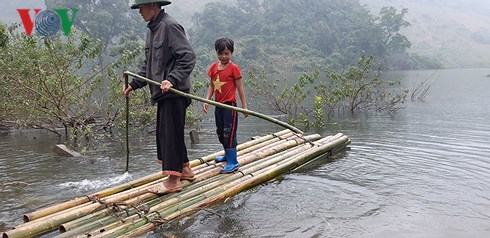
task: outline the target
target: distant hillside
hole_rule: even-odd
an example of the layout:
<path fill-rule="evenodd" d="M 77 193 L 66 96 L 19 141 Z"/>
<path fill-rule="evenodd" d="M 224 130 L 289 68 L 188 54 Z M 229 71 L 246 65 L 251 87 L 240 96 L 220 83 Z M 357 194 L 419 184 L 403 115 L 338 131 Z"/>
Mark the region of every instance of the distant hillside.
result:
<path fill-rule="evenodd" d="M 452 0 L 362 0 L 360 2 L 367 5 L 371 9 L 373 13 L 377 14 L 382 6 L 393 6 L 399 9 L 408 8 L 407 20 L 413 25 L 403 31 L 412 44 L 410 52 L 416 53 L 437 59 L 447 68 L 467 68 L 490 67 L 490 1 L 486 0 L 468 0 L 464 1 Z"/>
<path fill-rule="evenodd" d="M 384 6 L 393 6 L 399 9 L 408 8 L 407 20 L 413 25 L 402 31 L 412 43 L 410 52 L 436 59 L 446 68 L 467 68 L 490 67 L 490 0 L 467 0 L 463 1 L 457 0 L 360 0 L 374 15 L 378 15 L 380 8 Z M 195 12 L 200 11 L 205 4 L 214 0 L 181 0 L 173 2 L 173 7 L 169 7 L 169 11 L 173 11 L 187 28 L 192 26 L 192 16 Z M 219 1 L 234 2 L 234 0 L 217 0 Z"/>
<path fill-rule="evenodd" d="M 412 43 L 411 52 L 437 59 L 447 68 L 465 68 L 490 67 L 490 1 L 485 0 L 359 0 L 371 10 L 374 15 L 378 15 L 380 8 L 384 6 L 393 6 L 399 9 L 408 8 L 407 20 L 413 25 L 402 31 Z M 215 0 L 175 0 L 171 5 L 167 7 L 169 12 L 180 21 L 187 30 L 192 27 L 192 16 L 203 8 L 205 4 Z M 0 0 L 0 22 L 7 23 L 20 22 L 16 8 L 44 8 L 44 0 L 15 1 L 7 0 Z M 216 1 L 232 3 L 237 0 L 216 0 Z"/>

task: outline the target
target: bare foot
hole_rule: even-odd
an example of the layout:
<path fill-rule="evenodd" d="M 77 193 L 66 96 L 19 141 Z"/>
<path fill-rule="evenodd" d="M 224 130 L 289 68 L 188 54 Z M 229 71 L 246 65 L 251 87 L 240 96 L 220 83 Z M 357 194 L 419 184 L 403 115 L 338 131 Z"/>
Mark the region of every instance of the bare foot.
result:
<path fill-rule="evenodd" d="M 182 176 L 179 178 L 182 180 L 187 180 L 191 182 L 195 180 L 195 174 L 189 164 L 183 168 Z"/>
<path fill-rule="evenodd" d="M 155 185 L 148 189 L 148 192 L 153 193 L 158 195 L 171 194 L 169 193 L 179 192 L 183 190 L 182 186 L 178 186 L 172 187 L 162 182 L 162 183 Z"/>

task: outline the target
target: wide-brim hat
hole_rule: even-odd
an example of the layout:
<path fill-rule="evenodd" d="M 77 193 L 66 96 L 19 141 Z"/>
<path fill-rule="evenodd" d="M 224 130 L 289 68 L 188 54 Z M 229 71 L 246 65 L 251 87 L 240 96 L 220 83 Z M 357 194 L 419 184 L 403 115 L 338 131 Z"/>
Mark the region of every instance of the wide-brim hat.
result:
<path fill-rule="evenodd" d="M 163 6 L 171 4 L 171 1 L 165 0 L 135 0 L 134 4 L 132 6 L 131 4 L 131 9 L 138 9 L 140 5 L 144 4 L 155 3 L 159 4 L 159 6 Z"/>

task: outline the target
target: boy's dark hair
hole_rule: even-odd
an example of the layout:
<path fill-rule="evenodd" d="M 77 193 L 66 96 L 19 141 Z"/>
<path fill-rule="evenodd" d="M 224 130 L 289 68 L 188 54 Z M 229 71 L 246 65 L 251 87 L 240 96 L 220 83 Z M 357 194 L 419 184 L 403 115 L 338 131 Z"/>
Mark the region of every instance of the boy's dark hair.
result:
<path fill-rule="evenodd" d="M 228 38 L 220 38 L 215 41 L 215 51 L 219 53 L 226 49 L 230 50 L 231 53 L 235 52 L 234 51 L 234 44 L 233 40 L 232 40 Z"/>

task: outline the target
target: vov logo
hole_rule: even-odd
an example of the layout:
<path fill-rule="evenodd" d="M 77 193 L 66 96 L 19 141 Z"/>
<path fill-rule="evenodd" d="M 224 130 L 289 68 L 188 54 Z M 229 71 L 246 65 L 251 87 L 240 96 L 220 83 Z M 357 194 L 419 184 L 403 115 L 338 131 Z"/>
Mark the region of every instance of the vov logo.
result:
<path fill-rule="evenodd" d="M 73 24 L 75 16 L 79 9 L 71 9 L 71 20 L 68 14 L 69 9 L 61 9 L 47 10 L 41 11 L 41 9 L 34 9 L 34 14 L 35 20 L 31 19 L 30 13 L 31 9 L 17 9 L 25 29 L 26 35 L 31 36 L 34 25 L 37 33 L 43 36 L 51 36 L 57 33 L 61 28 L 66 36 L 70 35 L 71 28 Z"/>

